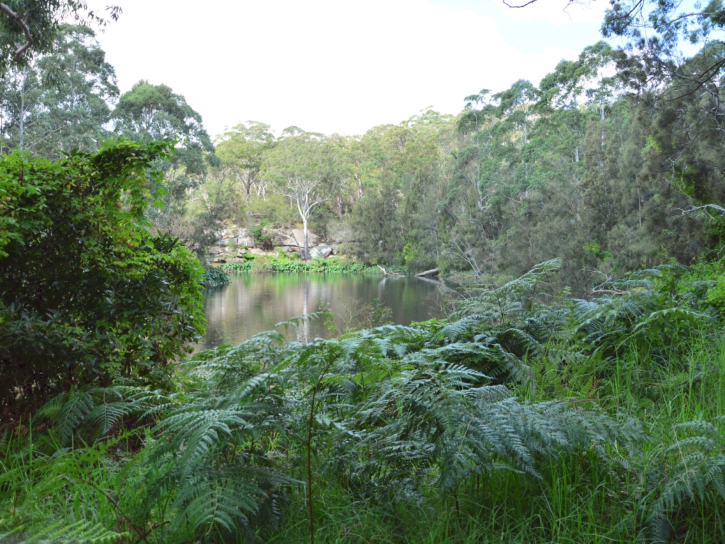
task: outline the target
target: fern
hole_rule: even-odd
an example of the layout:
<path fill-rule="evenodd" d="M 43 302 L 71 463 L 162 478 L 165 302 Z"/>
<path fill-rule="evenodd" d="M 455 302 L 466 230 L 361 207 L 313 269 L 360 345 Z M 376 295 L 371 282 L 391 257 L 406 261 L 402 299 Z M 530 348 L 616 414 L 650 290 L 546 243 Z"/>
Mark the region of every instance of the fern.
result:
<path fill-rule="evenodd" d="M 35 531 L 26 531 L 23 526 L 16 527 L 13 531 L 4 534 L 0 532 L 0 540 L 9 544 L 16 542 L 26 544 L 115 544 L 121 540 L 132 536 L 127 532 L 117 532 L 108 530 L 99 524 L 85 521 L 79 521 L 74 523 L 57 522 Z M 2 520 L 0 520 L 0 529 L 2 526 Z"/>
<path fill-rule="evenodd" d="M 664 515 L 688 503 L 715 501 L 725 501 L 725 436 L 719 427 L 725 422 L 725 416 L 720 416 L 713 422 L 701 420 L 692 421 L 676 425 L 674 429 L 681 436 L 663 451 L 663 456 L 674 458 L 673 467 L 652 507 L 652 515 Z"/>
<path fill-rule="evenodd" d="M 19 494 L 18 518 L 36 528 L 29 506 L 39 498 L 66 493 L 70 486 L 90 486 L 79 467 L 89 466 L 93 475 L 110 468 L 114 476 L 104 500 L 137 537 L 136 528 L 164 526 L 199 540 L 243 534 L 251 540 L 284 522 L 290 488 L 306 486 L 307 506 L 314 506 L 315 481 L 337 482 L 355 496 L 422 506 L 428 497 L 451 494 L 478 476 L 509 470 L 534 483 L 546 477 L 554 459 L 584 458 L 613 475 L 612 460 L 631 472 L 638 444 L 646 439 L 639 425 L 625 417 L 608 417 L 596 408 L 593 383 L 622 350 L 666 347 L 678 330 L 692 330 L 713 318 L 701 302 L 706 290 L 673 292 L 661 282 L 682 270 L 654 269 L 607 286 L 618 294 L 589 301 L 560 298 L 553 303 L 547 281 L 561 263 L 552 260 L 497 289 L 479 288 L 452 320 L 405 326 L 388 325 L 306 344 L 289 342 L 277 331 L 259 334 L 239 345 L 215 348 L 180 364 L 178 390 L 171 394 L 130 385 L 72 390 L 52 400 L 42 411 L 61 447 L 50 453 L 25 448 L 0 475 L 0 491 Z M 725 498 L 723 440 L 716 423 L 697 422 L 679 427 L 676 445 L 662 449 L 659 464 L 667 469 L 665 484 L 646 498 L 646 518 L 653 534 L 666 535 L 668 519 L 679 508 Z M 520 400 L 515 393 L 522 391 L 532 400 L 538 383 L 545 393 L 562 394 L 564 382 L 576 381 L 588 410 L 560 399 L 537 402 Z M 140 427 L 124 451 L 121 438 L 134 424 Z M 321 313 L 292 319 L 278 327 L 293 327 Z"/>

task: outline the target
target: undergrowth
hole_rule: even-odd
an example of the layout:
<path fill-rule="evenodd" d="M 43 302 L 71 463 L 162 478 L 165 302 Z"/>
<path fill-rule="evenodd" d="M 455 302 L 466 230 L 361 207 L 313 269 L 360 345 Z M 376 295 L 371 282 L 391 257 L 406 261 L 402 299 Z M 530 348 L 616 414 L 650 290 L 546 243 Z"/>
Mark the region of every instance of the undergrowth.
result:
<path fill-rule="evenodd" d="M 372 269 L 360 263 L 352 262 L 339 257 L 315 258 L 308 261 L 303 261 L 282 257 L 275 257 L 259 256 L 252 259 L 248 259 L 241 262 L 224 263 L 220 267 L 226 272 L 279 272 L 302 273 L 310 272 L 331 273 L 360 273 L 377 272 L 377 269 Z"/>
<path fill-rule="evenodd" d="M 419 323 L 409 327 L 385 325 L 307 344 L 285 343 L 279 331 L 265 332 L 237 346 L 215 348 L 179 365 L 174 386 L 159 391 L 128 384 L 68 391 L 19 427 L 6 430 L 0 442 L 0 533 L 6 541 L 151 542 L 329 542 L 452 543 L 647 542 L 718 543 L 725 539 L 725 420 L 725 350 L 717 287 L 708 270 L 665 267 L 644 271 L 606 286 L 607 296 L 586 302 L 549 290 L 547 279 L 559 266 L 554 260 L 497 289 L 479 289 L 450 320 Z M 294 328 L 310 315 L 279 325 Z"/>
<path fill-rule="evenodd" d="M 202 286 L 206 288 L 211 288 L 223 286 L 229 284 L 230 279 L 227 273 L 220 267 L 206 266 L 202 278 Z"/>

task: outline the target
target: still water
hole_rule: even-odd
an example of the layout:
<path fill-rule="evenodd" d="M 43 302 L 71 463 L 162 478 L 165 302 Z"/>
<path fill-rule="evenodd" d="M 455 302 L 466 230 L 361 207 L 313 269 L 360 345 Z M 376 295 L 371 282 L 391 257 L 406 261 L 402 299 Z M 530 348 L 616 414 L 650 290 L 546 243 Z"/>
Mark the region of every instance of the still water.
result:
<path fill-rule="evenodd" d="M 225 343 L 238 344 L 260 332 L 272 329 L 275 324 L 303 314 L 315 312 L 321 303 L 327 305 L 335 315 L 335 324 L 340 330 L 346 326 L 365 326 L 366 307 L 376 299 L 391 309 L 390 320 L 396 324 L 407 325 L 415 321 L 422 321 L 440 315 L 433 304 L 436 281 L 405 277 L 394 278 L 356 274 L 298 274 L 276 273 L 272 274 L 235 274 L 230 284 L 224 287 L 204 291 L 205 314 L 208 322 L 206 338 L 201 340 L 194 351 L 201 351 Z M 320 319 L 306 322 L 298 327 L 278 328 L 288 340 L 310 341 L 317 337 L 328 338 L 334 335 Z"/>

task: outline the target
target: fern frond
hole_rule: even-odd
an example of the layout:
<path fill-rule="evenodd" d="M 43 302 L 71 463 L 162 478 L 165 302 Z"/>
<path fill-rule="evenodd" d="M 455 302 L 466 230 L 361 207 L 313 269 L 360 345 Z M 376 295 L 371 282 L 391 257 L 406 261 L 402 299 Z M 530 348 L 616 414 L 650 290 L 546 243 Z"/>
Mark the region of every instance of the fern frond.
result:
<path fill-rule="evenodd" d="M 117 532 L 108 530 L 99 524 L 85 521 L 81 521 L 71 524 L 61 521 L 49 525 L 36 531 L 28 530 L 23 528 L 4 535 L 0 533 L 0 539 L 10 541 L 13 536 L 19 533 L 24 534 L 21 542 L 29 544 L 115 544 L 125 538 L 130 538 L 130 532 Z"/>

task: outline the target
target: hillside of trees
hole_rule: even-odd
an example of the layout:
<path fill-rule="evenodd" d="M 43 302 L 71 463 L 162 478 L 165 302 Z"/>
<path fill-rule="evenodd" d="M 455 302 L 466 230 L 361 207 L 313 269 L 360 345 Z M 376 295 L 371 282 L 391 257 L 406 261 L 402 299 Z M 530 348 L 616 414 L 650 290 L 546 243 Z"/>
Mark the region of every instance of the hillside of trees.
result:
<path fill-rule="evenodd" d="M 701 257 L 714 258 L 722 246 L 721 210 L 714 206 L 723 198 L 718 80 L 713 79 L 702 84 L 680 77 L 644 82 L 631 59 L 602 42 L 585 49 L 576 61 L 563 61 L 537 87 L 524 79 L 499 92 L 484 90 L 464 98 L 462 112 L 454 117 L 427 110 L 401 123 L 374 127 L 361 136 L 324 135 L 289 126 L 276 136 L 270 126 L 253 120 L 239 124 L 211 140 L 198 113 L 170 88 L 142 81 L 120 97 L 114 73 L 87 27 L 62 26 L 52 51 L 5 75 L 1 91 L 2 150 L 26 150 L 36 157 L 56 159 L 73 150 L 97 152 L 104 137 L 123 136 L 139 142 L 171 137 L 177 142 L 174 154 L 157 165 L 163 173 L 164 204 L 149 215 L 155 228 L 176 237 L 201 257 L 225 226 L 309 227 L 322 236 L 342 226 L 356 236 L 345 253 L 363 262 L 418 271 L 434 268 L 494 284 L 517 277 L 539 262 L 559 257 L 563 263 L 562 283 L 585 297 L 602 282 L 639 269 L 667 263 L 691 264 Z M 723 52 L 713 43 L 683 63 L 679 70 L 696 72 L 718 60 Z"/>

